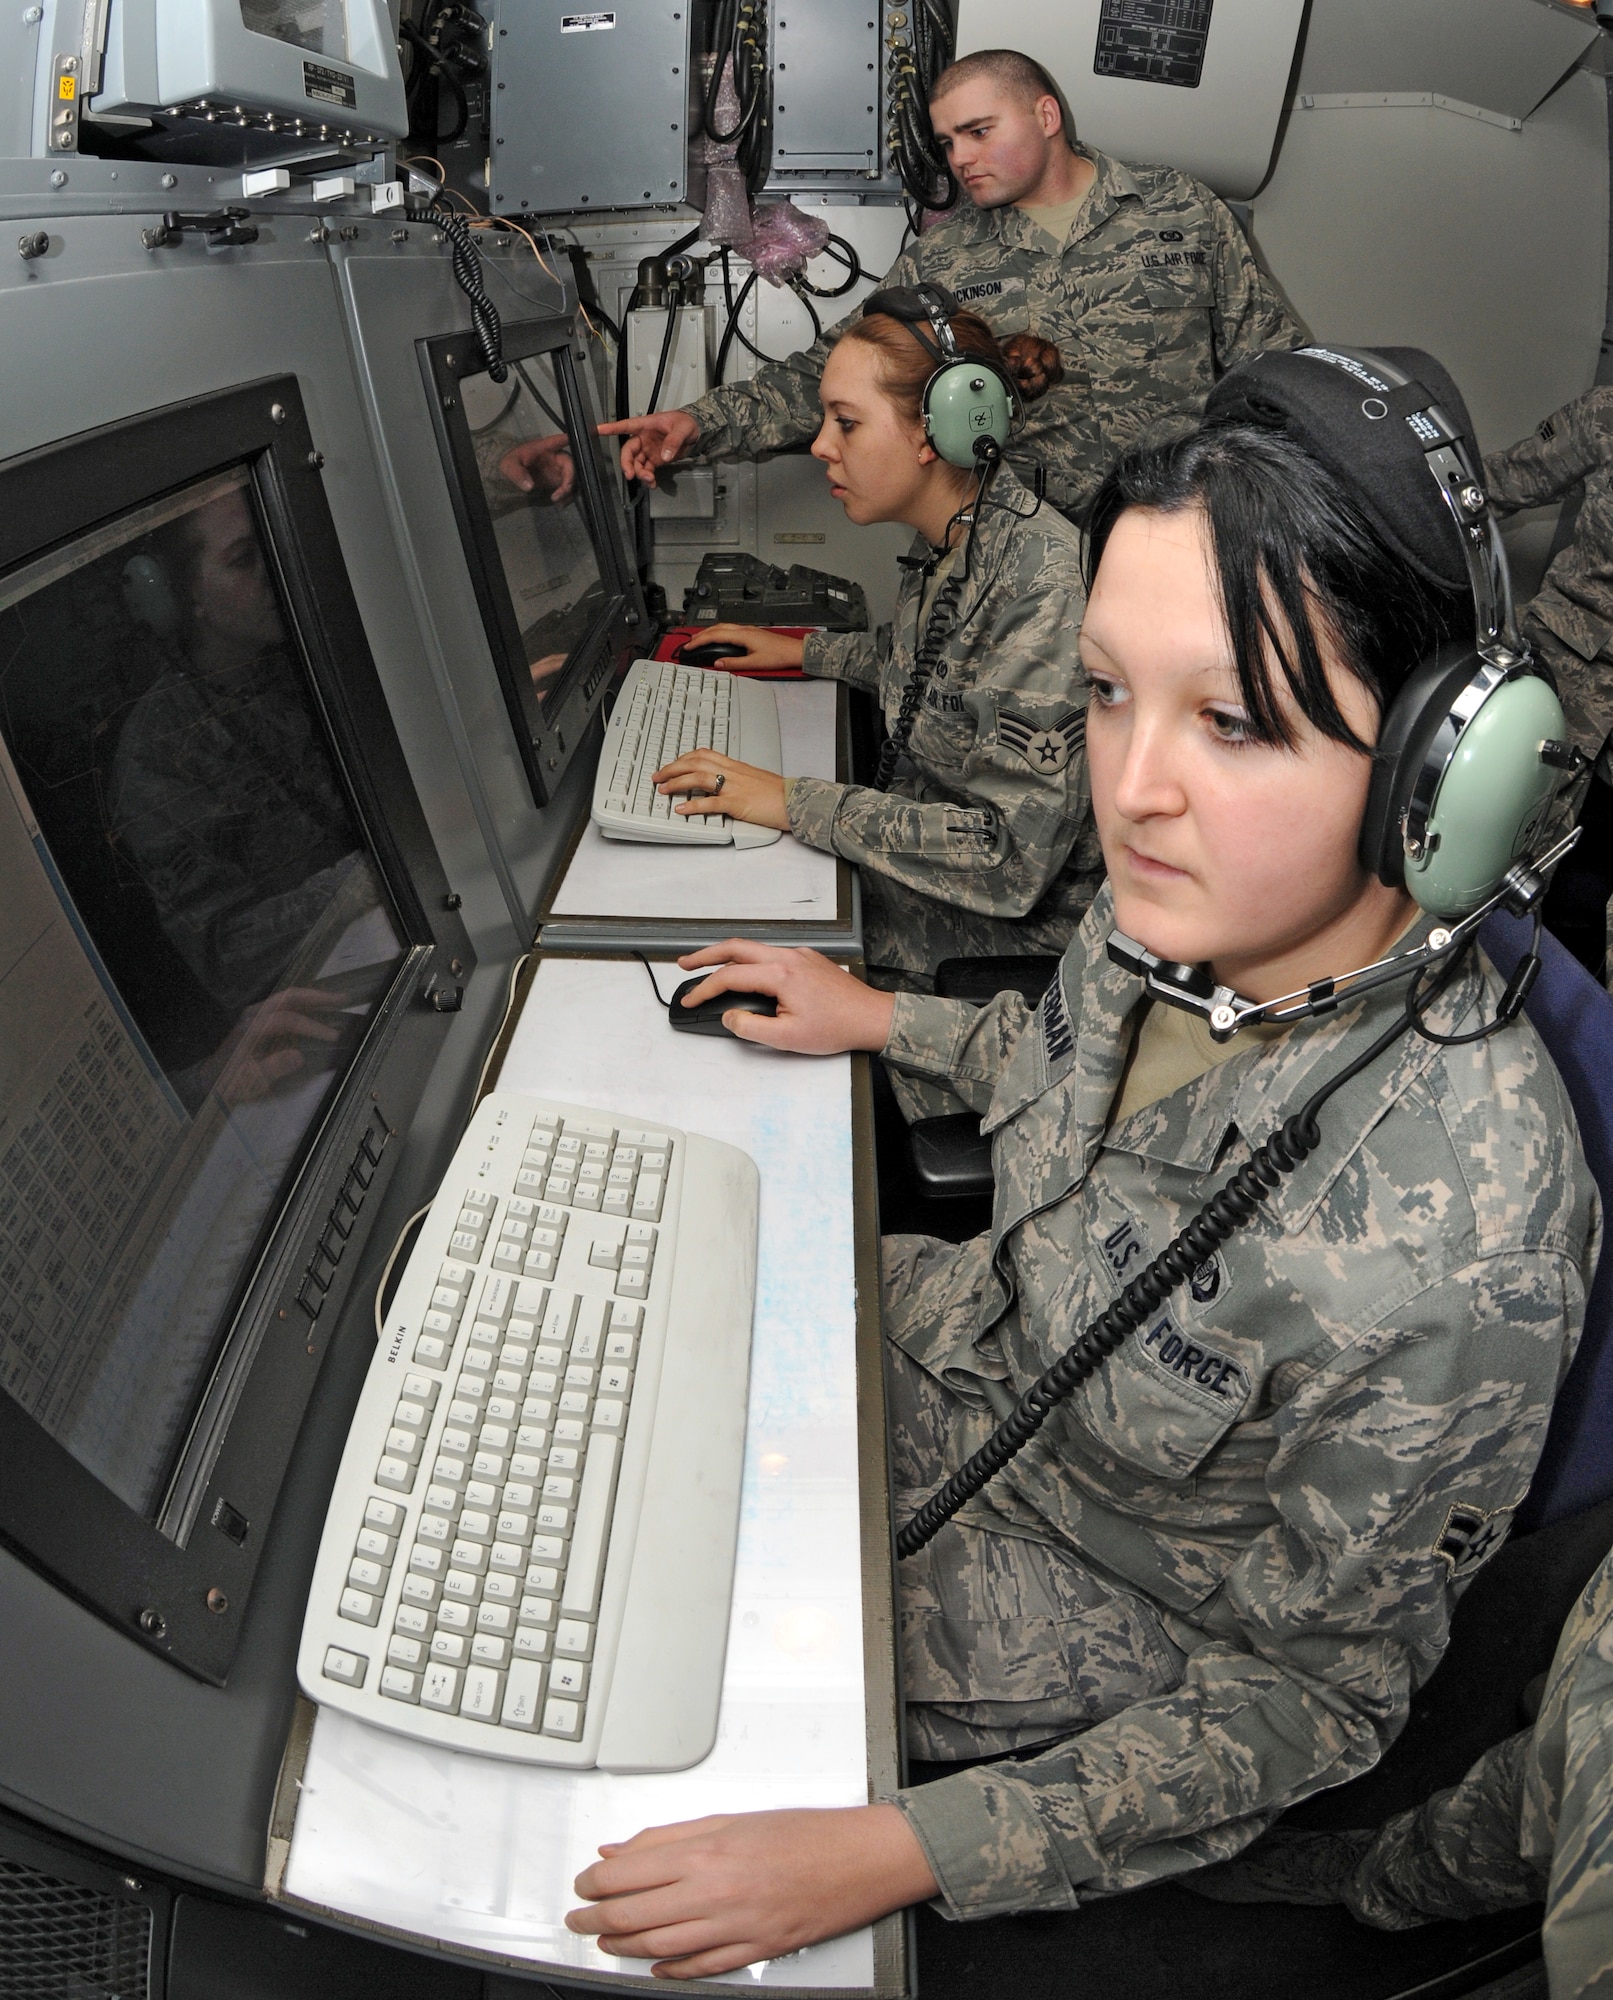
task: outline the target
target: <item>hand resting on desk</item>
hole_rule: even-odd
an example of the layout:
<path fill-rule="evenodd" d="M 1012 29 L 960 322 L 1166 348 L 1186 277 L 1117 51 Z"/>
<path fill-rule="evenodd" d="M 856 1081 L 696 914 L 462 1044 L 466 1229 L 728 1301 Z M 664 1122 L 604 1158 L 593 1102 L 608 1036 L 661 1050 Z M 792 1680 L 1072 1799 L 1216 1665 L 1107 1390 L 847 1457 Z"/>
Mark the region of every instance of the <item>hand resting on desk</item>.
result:
<path fill-rule="evenodd" d="M 768 945 L 736 938 L 682 956 L 677 963 L 685 970 L 719 967 L 687 997 L 692 1006 L 726 991 L 770 994 L 779 1004 L 775 1017 L 733 1011 L 724 1015 L 724 1024 L 735 1037 L 802 1054 L 827 1055 L 856 1050 L 879 1052 L 888 1040 L 894 997 L 871 988 L 833 961 L 814 950 Z"/>
<path fill-rule="evenodd" d="M 838 1810 L 794 1810 L 719 1816 L 641 1831 L 628 1842 L 601 1846 L 602 1859 L 579 1874 L 574 1889 L 590 1903 L 569 1913 L 565 1923 L 575 1932 L 598 1934 L 601 1950 L 616 1956 L 654 1959 L 653 1974 L 666 1978 L 707 1978 L 847 1932 L 937 1893 L 937 1884 L 919 1842 L 896 1805 L 879 1804 Z"/>

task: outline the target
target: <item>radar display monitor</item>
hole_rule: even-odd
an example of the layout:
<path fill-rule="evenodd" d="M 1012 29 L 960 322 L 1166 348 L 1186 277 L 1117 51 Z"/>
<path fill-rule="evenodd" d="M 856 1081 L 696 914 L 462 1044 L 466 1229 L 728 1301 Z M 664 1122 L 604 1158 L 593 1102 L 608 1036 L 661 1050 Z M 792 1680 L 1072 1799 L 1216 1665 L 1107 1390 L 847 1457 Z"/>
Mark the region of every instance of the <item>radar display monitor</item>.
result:
<path fill-rule="evenodd" d="M 423 343 L 423 355 L 466 557 L 516 740 L 536 804 L 546 805 L 584 735 L 616 668 L 630 658 L 638 598 L 620 527 L 619 473 L 595 429 L 585 374 L 575 365 L 570 322 L 557 319 L 503 329 L 508 379 L 494 382 L 472 337 L 452 336 Z"/>
<path fill-rule="evenodd" d="M 245 1601 L 283 1465 L 394 1141 L 418 1091 L 404 1072 L 424 1054 L 420 978 L 443 943 L 461 967 L 468 952 L 456 925 L 440 938 L 424 914 L 434 863 L 402 775 L 312 468 L 295 466 L 294 383 L 198 403 L 0 467 L 9 560 L 0 565 L 0 1201 L 0 1534 L 77 1594 L 197 1671 L 218 1677 Z M 133 503 L 98 512 L 119 483 Z"/>

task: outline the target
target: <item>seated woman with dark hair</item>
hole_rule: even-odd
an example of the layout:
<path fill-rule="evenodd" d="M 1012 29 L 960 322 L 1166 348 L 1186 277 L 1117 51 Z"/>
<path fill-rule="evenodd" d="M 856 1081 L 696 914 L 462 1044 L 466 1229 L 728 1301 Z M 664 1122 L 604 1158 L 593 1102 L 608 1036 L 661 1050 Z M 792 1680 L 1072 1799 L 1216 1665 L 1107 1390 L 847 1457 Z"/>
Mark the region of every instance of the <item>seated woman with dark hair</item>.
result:
<path fill-rule="evenodd" d="M 926 1897 L 955 1917 L 1067 1908 L 1234 1855 L 1296 1800 L 1366 1770 L 1394 1738 L 1447 1643 L 1452 1607 L 1524 1496 L 1594 1271 L 1598 1204 L 1565 1091 L 1529 1022 L 1502 1009 L 1502 981 L 1467 943 L 1418 980 L 1351 989 L 1344 975 L 1396 953 L 1445 950 L 1394 869 L 1364 866 L 1360 843 L 1379 725 L 1413 666 L 1444 639 L 1473 636 L 1472 608 L 1425 576 L 1462 570 L 1454 524 L 1424 518 L 1437 547 L 1412 559 L 1386 540 L 1360 468 L 1311 454 L 1289 429 L 1224 422 L 1123 461 L 1105 484 L 1092 529 L 1093 584 L 1082 635 L 1092 792 L 1109 878 L 1034 1015 L 1011 993 L 985 1007 L 870 989 L 818 955 L 731 941 L 682 961 L 716 970 L 700 994 L 750 988 L 778 996 L 777 1018 L 730 1014 L 737 1036 L 807 1053 L 862 1049 L 964 1094 L 994 1136 L 995 1212 L 990 1233 L 966 1244 L 888 1237 L 882 1262 L 896 1506 L 903 1521 L 976 1451 L 1030 1388 L 1274 1133 L 1304 1131 L 1239 1228 L 1185 1260 L 1033 1438 L 899 1570 L 908 1748 L 931 1762 L 994 1758 L 851 1811 L 750 1814 L 640 1832 L 583 1872 L 571 1926 L 671 1977 L 704 1977 L 850 1929 Z M 1104 948 L 1116 927 L 1191 983 L 1194 968 L 1254 1003 L 1299 993 L 1308 1016 L 1212 1039 L 1200 1015 L 1165 1004 Z M 1296 1116 L 1330 1085 L 1313 1125 Z"/>
<path fill-rule="evenodd" d="M 802 641 L 747 625 L 719 624 L 702 635 L 740 647 L 754 665 L 804 665 L 807 674 L 844 680 L 877 696 L 889 736 L 873 786 L 777 776 L 708 751 L 690 753 L 656 774 L 662 792 L 689 793 L 678 812 L 727 814 L 794 833 L 799 840 L 857 863 L 862 875 L 865 957 L 878 983 L 927 989 L 936 964 L 950 956 L 1062 952 L 1102 878 L 1082 748 L 1086 700 L 1075 643 L 1084 599 L 1079 533 L 1000 465 L 986 476 L 943 459 L 925 431 L 924 390 L 937 365 L 919 330 L 884 312 L 853 320 L 833 347 L 822 378 L 823 425 L 811 451 L 827 468 L 832 492 L 856 525 L 898 521 L 917 530 L 890 626 L 878 635 L 814 633 Z M 1004 359 L 990 331 L 972 314 L 955 311 L 948 320 L 959 353 L 1001 367 Z"/>

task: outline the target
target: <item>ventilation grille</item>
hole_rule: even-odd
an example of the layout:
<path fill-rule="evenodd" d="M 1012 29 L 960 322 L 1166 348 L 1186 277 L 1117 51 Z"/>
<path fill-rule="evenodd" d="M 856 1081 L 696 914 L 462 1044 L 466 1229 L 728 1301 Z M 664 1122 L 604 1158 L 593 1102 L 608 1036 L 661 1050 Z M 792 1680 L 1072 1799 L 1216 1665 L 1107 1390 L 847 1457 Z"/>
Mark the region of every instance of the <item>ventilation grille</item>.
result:
<path fill-rule="evenodd" d="M 146 2000 L 152 1939 L 152 1911 L 144 1903 L 117 1899 L 90 1888 L 61 1880 L 0 1856 L 0 2000 Z"/>

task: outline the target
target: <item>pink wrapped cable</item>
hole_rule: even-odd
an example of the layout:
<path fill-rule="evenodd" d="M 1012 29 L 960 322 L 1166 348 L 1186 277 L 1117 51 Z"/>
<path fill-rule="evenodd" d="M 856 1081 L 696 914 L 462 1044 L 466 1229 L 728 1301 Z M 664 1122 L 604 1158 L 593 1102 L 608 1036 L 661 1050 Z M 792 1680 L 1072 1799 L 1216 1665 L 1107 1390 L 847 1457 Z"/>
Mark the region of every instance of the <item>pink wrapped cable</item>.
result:
<path fill-rule="evenodd" d="M 754 212 L 754 237 L 747 255 L 756 273 L 778 288 L 800 275 L 811 258 L 823 253 L 831 234 L 828 223 L 804 213 L 787 200 L 759 207 Z"/>
<path fill-rule="evenodd" d="M 738 144 L 719 144 L 703 136 L 697 143 L 703 151 L 706 174 L 706 199 L 701 232 L 704 241 L 748 252 L 753 239 L 751 204 L 743 175 L 737 165 Z M 733 131 L 742 113 L 733 80 L 733 57 L 724 58 L 723 72 L 712 109 L 717 131 Z"/>

